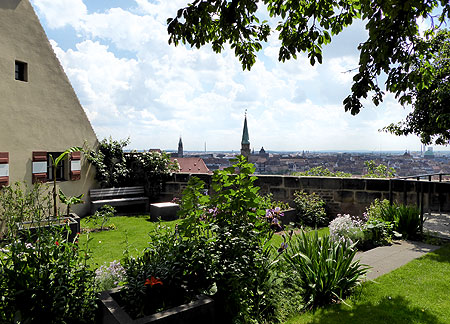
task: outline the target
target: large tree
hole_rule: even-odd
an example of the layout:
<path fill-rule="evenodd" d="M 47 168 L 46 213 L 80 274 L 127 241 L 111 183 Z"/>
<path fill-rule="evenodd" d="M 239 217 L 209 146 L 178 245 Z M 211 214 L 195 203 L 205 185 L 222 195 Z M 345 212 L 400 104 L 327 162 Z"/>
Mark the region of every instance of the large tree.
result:
<path fill-rule="evenodd" d="M 420 100 L 411 92 L 430 87 L 436 74 L 430 73 L 417 73 L 417 60 L 421 61 L 421 70 L 433 65 L 434 56 L 430 54 L 430 43 L 419 34 L 419 21 L 425 17 L 431 24 L 431 28 L 425 33 L 425 37 L 432 37 L 450 20 L 450 3 L 446 0 L 247 0 L 196 0 L 191 4 L 178 10 L 176 17 L 167 19 L 169 42 L 177 45 L 181 42 L 198 48 L 210 42 L 215 52 L 221 52 L 228 42 L 245 69 L 250 70 L 255 61 L 256 55 L 271 33 L 277 31 L 280 39 L 279 60 L 283 61 L 297 57 L 298 53 L 306 52 L 313 66 L 316 62 L 322 63 L 322 46 L 331 42 L 332 37 L 340 33 L 357 19 L 362 19 L 368 31 L 368 39 L 358 46 L 360 53 L 358 72 L 354 77 L 350 95 L 344 101 L 345 110 L 357 115 L 362 107 L 361 100 L 372 94 L 372 102 L 377 105 L 382 101 L 385 93 L 379 86 L 378 79 L 381 74 L 386 74 L 385 90 L 395 94 L 401 104 L 412 103 L 413 99 Z M 274 26 L 262 20 L 263 10 L 267 10 L 269 16 L 280 20 Z M 408 132 L 416 133 L 414 124 L 410 124 L 413 130 Z M 397 133 L 401 133 L 401 128 L 397 128 Z"/>
<path fill-rule="evenodd" d="M 421 76 L 426 79 L 428 84 L 427 86 L 420 84 L 406 95 L 413 103 L 413 111 L 409 113 L 405 120 L 395 124 L 391 124 L 383 129 L 397 135 L 404 135 L 415 134 L 421 137 L 422 142 L 428 144 L 433 142 L 446 145 L 449 144 L 450 138 L 450 32 L 444 29 L 428 41 L 424 41 L 429 49 L 427 53 L 428 57 L 420 56 L 415 58 L 412 71 L 411 76 L 417 75 L 418 80 Z"/>

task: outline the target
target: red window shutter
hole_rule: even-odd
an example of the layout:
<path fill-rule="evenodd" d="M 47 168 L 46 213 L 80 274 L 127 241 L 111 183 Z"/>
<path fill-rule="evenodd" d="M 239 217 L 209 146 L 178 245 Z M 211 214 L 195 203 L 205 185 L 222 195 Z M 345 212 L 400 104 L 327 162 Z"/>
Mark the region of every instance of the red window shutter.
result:
<path fill-rule="evenodd" d="M 45 151 L 34 151 L 32 155 L 33 156 L 32 163 L 33 168 L 32 173 L 32 182 L 33 184 L 39 182 L 46 182 L 47 180 L 47 152 Z"/>
<path fill-rule="evenodd" d="M 70 170 L 70 180 L 74 181 L 82 179 L 81 178 L 81 152 L 73 152 L 71 153 Z"/>
<path fill-rule="evenodd" d="M 4 186 L 8 186 L 9 184 L 9 152 L 0 152 L 0 189 Z"/>

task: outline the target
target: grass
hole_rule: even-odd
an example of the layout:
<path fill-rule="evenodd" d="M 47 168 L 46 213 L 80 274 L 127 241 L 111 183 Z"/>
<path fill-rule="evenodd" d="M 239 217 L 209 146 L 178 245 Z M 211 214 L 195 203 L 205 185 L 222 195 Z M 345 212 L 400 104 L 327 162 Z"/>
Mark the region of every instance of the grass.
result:
<path fill-rule="evenodd" d="M 319 310 L 314 313 L 306 313 L 292 318 L 285 324 L 315 324 L 338 323 L 343 324 L 350 323 L 355 324 L 378 323 L 401 324 L 405 323 L 422 324 L 439 324 L 450 323 L 450 300 L 449 296 L 450 288 L 450 244 L 439 249 L 411 262 L 392 272 L 376 279 L 376 282 L 367 282 L 363 284 L 361 289 L 345 301 L 350 307 L 343 304 L 335 305 Z"/>
<path fill-rule="evenodd" d="M 79 240 L 81 246 L 85 246 L 88 235 L 90 239 L 89 246 L 92 256 L 90 263 L 97 267 L 115 260 L 121 260 L 123 257 L 123 252 L 128 248 L 130 255 L 136 256 L 140 254 L 144 248 L 148 246 L 148 233 L 158 225 L 158 223 L 150 222 L 148 214 L 143 216 L 119 216 L 108 219 L 107 226 L 114 224 L 117 229 L 108 231 L 96 232 L 92 232 L 88 234 L 81 234 Z M 85 219 L 81 219 L 81 228 L 93 228 L 91 224 L 86 223 Z M 172 221 L 170 222 L 163 222 L 163 224 L 173 228 L 178 221 Z"/>
<path fill-rule="evenodd" d="M 106 227 L 113 224 L 117 229 L 106 231 L 89 233 L 89 247 L 91 251 L 92 257 L 89 262 L 94 266 L 97 267 L 115 260 L 121 260 L 128 244 L 128 250 L 130 255 L 137 256 L 148 246 L 148 234 L 159 223 L 150 222 L 148 214 L 140 216 L 117 216 L 109 219 L 105 226 Z M 270 242 L 274 247 L 279 248 L 284 238 L 278 234 L 274 234 Z M 85 245 L 87 240 L 88 234 L 81 234 L 79 240 L 81 247 Z M 93 228 L 94 226 L 82 218 L 81 225 L 82 228 Z M 181 221 L 177 220 L 175 221 L 161 223 L 172 228 Z M 328 234 L 328 228 L 319 229 L 319 235 Z"/>

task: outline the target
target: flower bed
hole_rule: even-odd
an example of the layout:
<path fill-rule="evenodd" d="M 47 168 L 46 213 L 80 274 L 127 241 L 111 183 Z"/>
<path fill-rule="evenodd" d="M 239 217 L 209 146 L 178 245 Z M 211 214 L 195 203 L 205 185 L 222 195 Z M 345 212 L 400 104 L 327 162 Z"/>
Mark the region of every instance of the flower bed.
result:
<path fill-rule="evenodd" d="M 126 313 L 120 305 L 120 288 L 116 288 L 111 290 L 102 292 L 100 296 L 98 315 L 97 323 L 112 324 L 120 324 L 125 323 L 129 324 L 136 323 L 143 324 L 147 323 L 168 324 L 177 324 L 182 323 L 187 324 L 191 323 L 202 324 L 216 323 L 215 317 L 214 302 L 211 298 L 204 296 L 198 296 L 196 300 L 150 315 L 145 316 L 138 319 L 133 319 L 130 315 Z"/>

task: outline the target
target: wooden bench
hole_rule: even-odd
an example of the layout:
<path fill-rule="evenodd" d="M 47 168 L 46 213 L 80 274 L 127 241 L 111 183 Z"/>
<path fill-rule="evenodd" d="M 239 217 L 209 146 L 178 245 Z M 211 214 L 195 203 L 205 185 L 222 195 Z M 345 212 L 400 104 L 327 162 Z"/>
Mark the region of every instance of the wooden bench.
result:
<path fill-rule="evenodd" d="M 94 214 L 101 206 L 106 205 L 110 205 L 114 207 L 141 204 L 145 204 L 145 210 L 147 213 L 149 206 L 149 198 L 144 196 L 145 192 L 143 186 L 137 186 L 135 187 L 105 188 L 103 189 L 90 189 L 89 193 L 91 200 L 91 214 Z"/>

